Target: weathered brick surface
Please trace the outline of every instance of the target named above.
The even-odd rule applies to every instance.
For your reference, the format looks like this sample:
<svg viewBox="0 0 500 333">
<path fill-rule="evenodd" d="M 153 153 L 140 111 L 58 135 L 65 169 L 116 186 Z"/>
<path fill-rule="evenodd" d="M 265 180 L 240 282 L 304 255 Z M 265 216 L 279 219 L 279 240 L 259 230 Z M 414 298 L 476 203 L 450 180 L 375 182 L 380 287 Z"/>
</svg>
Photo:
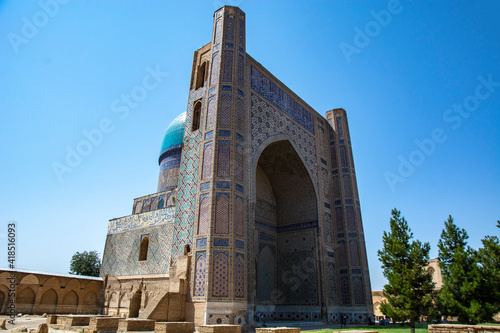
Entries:
<svg viewBox="0 0 500 333">
<path fill-rule="evenodd" d="M 193 333 L 195 329 L 194 323 L 192 322 L 157 322 L 155 323 L 155 327 L 154 329 L 155 333 Z"/>
<path fill-rule="evenodd" d="M 49 326 L 45 323 L 40 323 L 35 332 L 36 333 L 47 333 L 49 332 L 48 327 Z"/>
<path fill-rule="evenodd" d="M 88 331 L 90 332 L 105 331 L 117 331 L 118 329 L 119 321 L 123 319 L 116 317 L 94 317 L 90 319 Z"/>
<path fill-rule="evenodd" d="M 49 324 L 57 324 L 57 318 L 60 316 L 56 315 L 48 315 L 46 319 L 46 322 L 49 326 Z"/>
<path fill-rule="evenodd" d="M 64 327 L 64 329 L 69 329 L 73 326 L 88 326 L 92 316 L 84 315 L 79 316 L 77 315 L 67 315 L 69 316 L 65 316 Z"/>
<path fill-rule="evenodd" d="M 436 325 L 429 325 L 428 329 L 429 333 L 481 333 L 485 332 L 492 333 L 500 333 L 500 327 L 496 326 L 489 326 L 461 325 L 441 324 Z"/>
<path fill-rule="evenodd" d="M 198 332 L 201 333 L 241 333 L 241 326 L 239 325 L 203 325 L 199 327 Z"/>
<path fill-rule="evenodd" d="M 131 318 L 133 319 L 122 319 L 119 321 L 118 328 L 118 332 L 135 331 L 154 331 L 155 327 L 155 321 L 153 320 Z"/>
<path fill-rule="evenodd" d="M 281 327 L 278 327 L 274 328 L 256 328 L 256 333 L 300 333 L 300 328 Z"/>
</svg>

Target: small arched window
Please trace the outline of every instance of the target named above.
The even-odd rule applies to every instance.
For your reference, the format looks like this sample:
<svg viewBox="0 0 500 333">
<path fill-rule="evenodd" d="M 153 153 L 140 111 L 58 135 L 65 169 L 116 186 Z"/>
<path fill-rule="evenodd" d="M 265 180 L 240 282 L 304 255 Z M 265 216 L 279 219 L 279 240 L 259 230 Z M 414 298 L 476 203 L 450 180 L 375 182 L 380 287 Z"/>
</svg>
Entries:
<svg viewBox="0 0 500 333">
<path fill-rule="evenodd" d="M 149 245 L 149 239 L 148 235 L 143 235 L 141 238 L 140 248 L 139 253 L 139 261 L 143 261 L 147 260 L 147 257 Z"/>
<path fill-rule="evenodd" d="M 160 209 L 164 208 L 164 200 L 165 199 L 161 198 L 158 204 L 158 209 Z"/>
<path fill-rule="evenodd" d="M 206 79 L 206 75 L 207 63 L 205 60 L 198 68 L 196 82 L 195 89 L 198 89 L 204 86 L 204 83 Z"/>
<path fill-rule="evenodd" d="M 189 243 L 188 245 L 187 243 L 184 247 L 183 255 L 184 253 L 184 255 L 188 255 L 191 251 Z"/>
<path fill-rule="evenodd" d="M 201 112 L 201 108 L 202 104 L 200 100 L 199 100 L 195 102 L 193 110 L 192 127 L 192 131 L 195 131 L 199 129 L 200 128 Z"/>
<path fill-rule="evenodd" d="M 134 213 L 135 214 L 136 214 L 140 213 L 142 206 L 141 201 L 137 201 L 135 206 Z"/>
</svg>

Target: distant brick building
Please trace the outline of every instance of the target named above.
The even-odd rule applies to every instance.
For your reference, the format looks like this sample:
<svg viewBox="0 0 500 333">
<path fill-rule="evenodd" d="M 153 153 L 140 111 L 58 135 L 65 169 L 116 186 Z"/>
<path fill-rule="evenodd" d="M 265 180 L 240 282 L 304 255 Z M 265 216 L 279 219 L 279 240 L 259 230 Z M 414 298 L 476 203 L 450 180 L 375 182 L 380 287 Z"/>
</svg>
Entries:
<svg viewBox="0 0 500 333">
<path fill-rule="evenodd" d="M 210 42 L 194 53 L 187 110 L 168 127 L 159 157 L 160 173 L 157 192 L 134 200 L 132 215 L 110 220 L 101 273 L 105 283 L 105 313 L 117 315 L 173 321 L 188 320 L 200 324 L 252 324 L 257 316 L 270 320 L 290 320 L 340 322 L 340 315 L 348 316 L 350 322 L 366 322 L 372 313 L 371 289 L 350 136 L 346 113 L 343 109 L 334 109 L 320 115 L 246 52 L 245 14 L 237 7 L 225 6 L 215 12 Z"/>
</svg>

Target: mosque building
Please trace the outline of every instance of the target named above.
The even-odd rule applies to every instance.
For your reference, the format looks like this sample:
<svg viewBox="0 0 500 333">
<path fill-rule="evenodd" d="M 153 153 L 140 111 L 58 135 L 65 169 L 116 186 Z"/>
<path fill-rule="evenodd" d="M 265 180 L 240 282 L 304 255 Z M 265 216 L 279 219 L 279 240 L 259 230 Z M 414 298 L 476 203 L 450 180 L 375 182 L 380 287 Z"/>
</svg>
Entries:
<svg viewBox="0 0 500 333">
<path fill-rule="evenodd" d="M 105 314 L 169 321 L 194 321 L 196 326 L 206 324 L 230 324 L 253 325 L 257 317 L 270 321 L 320 321 L 338 324 L 345 315 L 351 323 L 366 323 L 373 313 L 372 296 L 348 122 L 344 109 L 333 109 L 319 114 L 246 52 L 245 13 L 236 7 L 224 6 L 214 13 L 211 41 L 194 52 L 189 95 L 186 111 L 173 120 L 166 130 L 158 160 L 160 169 L 157 192 L 133 200 L 132 215 L 110 220 L 101 270 L 103 285 Z"/>
</svg>

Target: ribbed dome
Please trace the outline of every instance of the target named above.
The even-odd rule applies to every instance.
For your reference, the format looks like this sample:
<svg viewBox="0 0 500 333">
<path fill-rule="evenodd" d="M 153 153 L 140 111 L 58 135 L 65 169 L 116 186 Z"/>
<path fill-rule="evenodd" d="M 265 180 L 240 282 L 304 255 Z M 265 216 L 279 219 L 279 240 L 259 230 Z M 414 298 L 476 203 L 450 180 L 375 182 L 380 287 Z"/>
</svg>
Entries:
<svg viewBox="0 0 500 333">
<path fill-rule="evenodd" d="M 162 143 L 160 154 L 160 156 L 169 150 L 176 148 L 180 148 L 183 144 L 184 129 L 185 125 L 186 117 L 186 111 L 175 118 L 169 125 L 166 130 Z"/>
</svg>

